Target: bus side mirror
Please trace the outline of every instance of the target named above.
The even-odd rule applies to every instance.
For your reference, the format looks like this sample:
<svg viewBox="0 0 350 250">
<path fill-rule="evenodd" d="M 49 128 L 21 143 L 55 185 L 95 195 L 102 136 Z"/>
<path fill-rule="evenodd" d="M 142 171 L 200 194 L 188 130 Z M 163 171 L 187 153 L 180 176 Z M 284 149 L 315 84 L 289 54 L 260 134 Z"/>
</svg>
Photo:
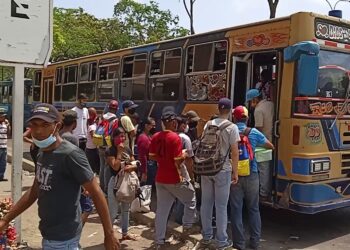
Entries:
<svg viewBox="0 0 350 250">
<path fill-rule="evenodd" d="M 317 55 L 308 55 L 302 54 L 299 59 L 297 63 L 297 89 L 298 95 L 309 96 L 314 96 L 317 92 L 318 81 L 319 59 Z"/>
</svg>

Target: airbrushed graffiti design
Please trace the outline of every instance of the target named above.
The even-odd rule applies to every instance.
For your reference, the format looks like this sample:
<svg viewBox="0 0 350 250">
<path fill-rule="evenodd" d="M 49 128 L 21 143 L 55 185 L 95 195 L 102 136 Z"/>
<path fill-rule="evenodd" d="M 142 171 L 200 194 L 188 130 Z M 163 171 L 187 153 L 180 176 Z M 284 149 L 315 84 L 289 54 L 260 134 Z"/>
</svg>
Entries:
<svg viewBox="0 0 350 250">
<path fill-rule="evenodd" d="M 350 41 L 350 29 L 347 27 L 343 27 L 338 25 L 334 25 L 329 23 L 323 22 L 316 22 L 316 37 L 319 38 L 324 39 L 328 39 L 338 41 L 345 43 L 349 43 Z"/>
<path fill-rule="evenodd" d="M 308 140 L 312 143 L 320 143 L 321 141 L 321 129 L 319 124 L 315 123 L 310 123 L 306 125 L 306 136 Z"/>
<path fill-rule="evenodd" d="M 345 105 L 342 103 L 336 103 L 334 106 L 332 102 L 317 102 L 309 105 L 311 112 L 312 115 L 319 115 L 330 114 L 343 115 L 350 114 L 350 105 L 349 103 Z"/>
</svg>

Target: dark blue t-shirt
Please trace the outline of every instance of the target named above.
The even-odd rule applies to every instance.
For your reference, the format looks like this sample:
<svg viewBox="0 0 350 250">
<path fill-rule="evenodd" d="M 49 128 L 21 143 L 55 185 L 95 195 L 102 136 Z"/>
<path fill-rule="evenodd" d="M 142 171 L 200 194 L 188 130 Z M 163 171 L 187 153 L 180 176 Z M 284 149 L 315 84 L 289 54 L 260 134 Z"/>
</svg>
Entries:
<svg viewBox="0 0 350 250">
<path fill-rule="evenodd" d="M 94 176 L 85 154 L 83 151 L 68 141 L 63 141 L 58 148 L 50 152 L 40 152 L 38 156 L 38 160 L 36 168 L 36 179 L 39 185 L 38 200 L 38 206 L 40 221 L 39 228 L 44 239 L 59 241 L 65 241 L 73 238 L 80 234 L 82 229 L 80 199 L 82 185 L 92 180 Z"/>
</svg>

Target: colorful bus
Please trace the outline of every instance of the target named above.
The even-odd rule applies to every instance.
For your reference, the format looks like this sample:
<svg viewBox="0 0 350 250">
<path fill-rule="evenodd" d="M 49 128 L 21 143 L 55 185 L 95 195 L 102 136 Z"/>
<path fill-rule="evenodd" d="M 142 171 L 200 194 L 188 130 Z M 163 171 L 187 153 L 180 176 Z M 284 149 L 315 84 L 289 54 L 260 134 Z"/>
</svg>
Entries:
<svg viewBox="0 0 350 250">
<path fill-rule="evenodd" d="M 12 121 L 12 101 L 13 103 L 12 94 L 12 87 L 13 81 L 11 80 L 7 80 L 3 81 L 0 81 L 0 108 L 1 108 L 7 111 L 7 117 L 10 122 Z M 32 79 L 25 79 L 24 84 L 24 120 L 25 121 L 29 118 L 31 113 L 32 97 Z"/>
<path fill-rule="evenodd" d="M 166 106 L 173 105 L 179 114 L 189 110 L 196 110 L 205 123 L 216 112 L 217 102 L 220 98 L 226 96 L 232 98 L 234 106 L 244 104 L 246 90 L 255 86 L 263 69 L 268 71 L 273 88 L 272 99 L 275 105 L 274 142 L 276 149 L 274 154 L 273 193 L 273 205 L 302 213 L 315 213 L 350 205 L 350 107 L 349 100 L 350 40 L 350 22 L 337 18 L 311 13 L 300 12 L 287 17 L 264 21 L 147 45 L 83 57 L 51 64 L 46 69 L 36 72 L 33 89 L 33 101 L 52 103 L 61 110 L 73 107 L 79 92 L 87 93 L 91 105 L 102 110 L 110 99 L 124 100 L 131 99 L 140 104 L 138 111 L 141 117 L 152 116 L 159 120 L 162 109 Z"/>
</svg>

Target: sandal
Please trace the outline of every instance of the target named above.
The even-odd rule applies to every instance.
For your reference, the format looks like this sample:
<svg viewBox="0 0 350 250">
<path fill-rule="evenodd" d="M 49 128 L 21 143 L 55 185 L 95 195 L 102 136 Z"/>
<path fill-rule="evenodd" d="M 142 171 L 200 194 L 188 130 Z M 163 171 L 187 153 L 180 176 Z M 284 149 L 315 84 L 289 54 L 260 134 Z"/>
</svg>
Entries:
<svg viewBox="0 0 350 250">
<path fill-rule="evenodd" d="M 137 237 L 129 234 L 125 234 L 127 235 L 123 235 L 120 241 L 129 240 L 136 241 L 137 239 L 135 238 Z"/>
</svg>

